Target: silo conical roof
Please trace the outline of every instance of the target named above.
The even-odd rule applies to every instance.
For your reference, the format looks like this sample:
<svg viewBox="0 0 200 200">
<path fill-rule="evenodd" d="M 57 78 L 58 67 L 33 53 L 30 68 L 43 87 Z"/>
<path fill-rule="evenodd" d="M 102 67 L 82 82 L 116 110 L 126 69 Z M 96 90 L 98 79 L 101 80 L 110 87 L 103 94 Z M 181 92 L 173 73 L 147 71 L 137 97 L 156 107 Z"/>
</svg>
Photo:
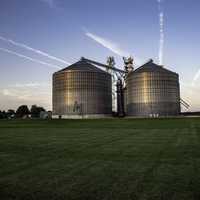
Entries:
<svg viewBox="0 0 200 200">
<path fill-rule="evenodd" d="M 94 72 L 103 73 L 107 73 L 107 72 L 97 67 L 86 61 L 82 59 L 81 60 L 61 70 L 58 72 L 71 71 L 81 71 Z"/>
<path fill-rule="evenodd" d="M 159 72 L 172 73 L 176 73 L 174 72 L 169 70 L 160 65 L 155 64 L 152 59 L 146 63 L 138 68 L 134 71 L 135 73 L 150 72 Z"/>
</svg>

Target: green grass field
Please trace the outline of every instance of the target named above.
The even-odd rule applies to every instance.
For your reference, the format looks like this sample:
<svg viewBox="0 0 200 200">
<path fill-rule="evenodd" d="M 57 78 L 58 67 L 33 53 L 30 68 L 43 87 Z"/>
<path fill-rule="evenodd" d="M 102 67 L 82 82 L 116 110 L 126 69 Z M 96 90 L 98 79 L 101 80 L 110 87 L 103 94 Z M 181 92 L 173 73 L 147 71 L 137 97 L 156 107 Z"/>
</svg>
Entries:
<svg viewBox="0 0 200 200">
<path fill-rule="evenodd" d="M 63 120 L 41 121 L 34 120 L 4 121 L 0 121 L 0 200 L 14 199 L 17 200 L 44 200 L 59 199 L 74 200 L 78 199 L 85 200 L 107 200 L 150 199 L 154 200 L 161 199 L 189 200 L 194 199 L 200 199 L 200 118 L 194 119 L 154 119 L 150 120 L 138 119 L 116 119 L 94 120 Z"/>
</svg>

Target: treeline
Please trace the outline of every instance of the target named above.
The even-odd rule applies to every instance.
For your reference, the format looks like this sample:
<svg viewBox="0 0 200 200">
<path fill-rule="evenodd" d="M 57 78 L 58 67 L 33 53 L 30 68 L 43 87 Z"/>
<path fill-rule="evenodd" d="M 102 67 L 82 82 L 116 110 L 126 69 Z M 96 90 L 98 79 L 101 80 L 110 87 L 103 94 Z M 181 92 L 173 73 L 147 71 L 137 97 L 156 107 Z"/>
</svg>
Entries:
<svg viewBox="0 0 200 200">
<path fill-rule="evenodd" d="M 42 118 L 44 119 L 51 118 L 51 111 L 47 111 L 42 107 L 40 107 L 36 105 L 32 105 L 30 109 L 29 109 L 27 105 L 20 105 L 16 111 L 11 109 L 10 109 L 7 111 L 1 111 L 0 109 L 0 119 L 5 119 L 22 118 Z"/>
</svg>

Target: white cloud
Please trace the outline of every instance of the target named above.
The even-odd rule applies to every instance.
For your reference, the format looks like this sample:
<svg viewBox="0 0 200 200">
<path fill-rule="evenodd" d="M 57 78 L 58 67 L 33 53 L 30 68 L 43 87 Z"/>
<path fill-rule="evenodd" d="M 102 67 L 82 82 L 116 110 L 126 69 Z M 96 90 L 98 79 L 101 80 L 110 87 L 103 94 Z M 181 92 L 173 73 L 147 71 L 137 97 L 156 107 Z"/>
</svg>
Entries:
<svg viewBox="0 0 200 200">
<path fill-rule="evenodd" d="M 3 89 L 2 92 L 3 95 L 6 96 L 15 96 L 11 91 L 7 89 Z"/>
<path fill-rule="evenodd" d="M 51 93 L 51 84 L 49 83 L 41 83 L 37 82 L 39 83 L 17 83 L 13 85 L 11 85 L 1 89 L 0 92 L 1 103 L 1 107 L 0 109 L 5 109 L 5 110 L 9 108 L 15 109 L 20 105 L 25 104 L 29 106 L 36 104 L 42 106 L 43 106 L 47 109 L 51 109 L 51 98 L 52 100 Z"/>
<path fill-rule="evenodd" d="M 47 87 L 51 85 L 48 83 L 42 82 L 44 83 L 35 82 L 31 82 L 29 83 L 17 83 L 13 85 L 9 86 L 11 87 L 18 88 L 28 88 L 26 87 L 31 88 L 44 87 L 48 86 Z"/>
</svg>

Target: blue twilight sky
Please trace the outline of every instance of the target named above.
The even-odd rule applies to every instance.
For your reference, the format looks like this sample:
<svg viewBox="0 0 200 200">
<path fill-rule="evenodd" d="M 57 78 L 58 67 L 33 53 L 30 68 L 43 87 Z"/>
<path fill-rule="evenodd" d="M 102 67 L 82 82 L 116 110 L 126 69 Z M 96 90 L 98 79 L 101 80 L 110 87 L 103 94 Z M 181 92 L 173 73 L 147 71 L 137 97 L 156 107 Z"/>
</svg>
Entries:
<svg viewBox="0 0 200 200">
<path fill-rule="evenodd" d="M 188 101 L 191 106 L 191 110 L 200 110 L 200 77 L 198 73 L 200 66 L 199 54 L 200 50 L 200 0 L 160 0 L 160 11 L 158 0 L 49 0 L 0 0 L 0 109 L 16 108 L 20 104 L 36 104 L 44 106 L 51 110 L 51 77 L 53 72 L 57 71 L 57 67 L 66 67 L 68 63 L 72 63 L 78 60 L 82 56 L 96 60 L 101 62 L 105 62 L 107 56 L 115 56 L 118 66 L 122 68 L 123 64 L 121 57 L 123 55 L 133 55 L 136 59 L 137 64 L 142 64 L 150 58 L 153 58 L 158 63 L 160 32 L 159 12 L 164 12 L 164 45 L 163 62 L 166 67 L 179 73 L 181 84 L 181 95 L 184 100 Z"/>
</svg>

